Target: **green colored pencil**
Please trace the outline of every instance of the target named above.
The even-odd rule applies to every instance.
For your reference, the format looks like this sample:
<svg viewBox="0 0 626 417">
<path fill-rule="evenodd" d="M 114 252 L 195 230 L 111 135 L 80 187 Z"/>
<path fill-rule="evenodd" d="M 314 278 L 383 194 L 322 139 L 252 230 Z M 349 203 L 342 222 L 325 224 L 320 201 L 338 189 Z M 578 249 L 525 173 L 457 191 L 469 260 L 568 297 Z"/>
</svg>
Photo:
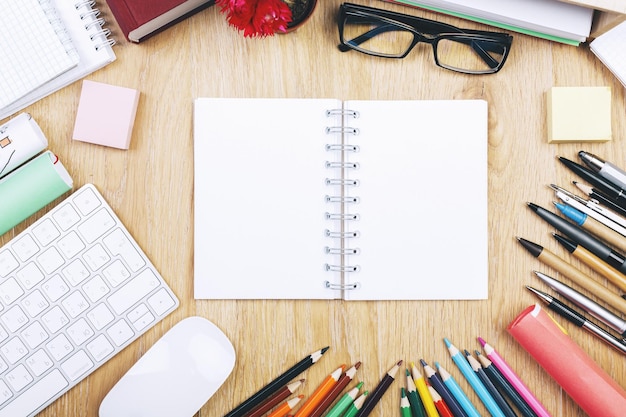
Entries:
<svg viewBox="0 0 626 417">
<path fill-rule="evenodd" d="M 354 417 L 362 407 L 369 392 L 365 391 L 362 395 L 355 399 L 353 403 L 351 404 L 346 412 L 343 417 Z"/>
<path fill-rule="evenodd" d="M 406 395 L 405 387 L 401 387 L 401 398 L 400 405 L 401 417 L 413 417 L 413 415 L 411 411 L 411 406 L 409 400 Z"/>
<path fill-rule="evenodd" d="M 363 382 L 359 382 L 356 386 L 342 396 L 340 400 L 330 409 L 326 415 L 326 417 L 337 417 L 341 416 L 346 409 L 353 403 L 359 392 L 361 387 L 363 386 Z"/>
</svg>

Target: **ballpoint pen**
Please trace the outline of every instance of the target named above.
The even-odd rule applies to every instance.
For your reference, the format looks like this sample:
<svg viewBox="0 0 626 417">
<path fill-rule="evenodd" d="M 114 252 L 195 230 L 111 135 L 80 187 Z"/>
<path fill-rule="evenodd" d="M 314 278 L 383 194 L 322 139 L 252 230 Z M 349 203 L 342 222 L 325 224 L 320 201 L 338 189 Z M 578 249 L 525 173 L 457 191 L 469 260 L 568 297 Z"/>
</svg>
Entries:
<svg viewBox="0 0 626 417">
<path fill-rule="evenodd" d="M 560 162 L 573 172 L 597 188 L 605 192 L 611 198 L 626 200 L 626 192 L 622 189 L 617 187 L 613 184 L 602 177 L 598 174 L 587 168 L 563 157 L 559 157 Z"/>
<path fill-rule="evenodd" d="M 604 160 L 593 154 L 583 151 L 579 151 L 578 156 L 591 170 L 597 173 L 608 181 L 616 185 L 616 187 L 623 189 L 626 188 L 626 172 L 614 164 Z"/>
<path fill-rule="evenodd" d="M 555 207 L 566 217 L 571 220 L 576 224 L 596 236 L 619 249 L 626 250 L 626 236 L 622 235 L 616 231 L 575 208 L 565 204 L 554 203 Z"/>
<path fill-rule="evenodd" d="M 587 249 L 622 273 L 626 273 L 626 257 L 615 251 L 599 240 L 587 232 L 555 214 L 533 203 L 528 203 L 529 208 L 535 212 L 539 216 L 554 227 L 574 240 L 579 244 Z"/>
<path fill-rule="evenodd" d="M 535 289 L 529 286 L 525 287 L 540 299 L 551 309 L 575 325 L 581 327 L 595 335 L 614 348 L 619 351 L 626 354 L 626 344 L 621 340 L 614 336 L 587 319 L 581 314 L 569 307 L 550 295 Z"/>
<path fill-rule="evenodd" d="M 593 200 L 586 200 L 556 185 L 552 184 L 549 186 L 554 190 L 557 197 L 561 199 L 564 203 L 577 209 L 602 223 L 626 237 L 626 219 L 609 209 L 601 206 Z"/>
<path fill-rule="evenodd" d="M 621 215 L 626 217 L 626 199 L 613 199 L 603 193 L 603 192 L 585 184 L 581 184 L 580 182 L 576 181 L 571 182 L 581 191 L 592 199 Z"/>
<path fill-rule="evenodd" d="M 557 234 L 553 234 L 556 240 L 569 252 L 575 257 L 599 274 L 606 278 L 621 289 L 622 291 L 626 291 L 626 275 L 617 270 L 607 263 L 598 258 L 595 254 L 580 245 L 576 242 L 566 238 Z"/>
<path fill-rule="evenodd" d="M 542 281 L 551 288 L 574 304 L 581 308 L 594 317 L 621 334 L 623 339 L 626 334 L 626 321 L 589 298 L 565 284 L 547 275 L 534 270 L 535 275 Z"/>
</svg>

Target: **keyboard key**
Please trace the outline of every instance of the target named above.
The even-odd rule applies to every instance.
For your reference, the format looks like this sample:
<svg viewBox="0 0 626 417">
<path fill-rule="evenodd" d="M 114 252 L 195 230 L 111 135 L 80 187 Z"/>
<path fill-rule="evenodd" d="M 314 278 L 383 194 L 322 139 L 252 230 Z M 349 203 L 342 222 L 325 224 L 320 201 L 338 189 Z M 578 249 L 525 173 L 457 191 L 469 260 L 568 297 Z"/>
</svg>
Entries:
<svg viewBox="0 0 626 417">
<path fill-rule="evenodd" d="M 78 231 L 88 243 L 93 243 L 105 233 L 114 227 L 116 223 L 109 213 L 104 209 L 100 209 L 91 217 L 80 225 L 78 227 Z"/>
<path fill-rule="evenodd" d="M 92 189 L 87 188 L 82 191 L 75 194 L 72 199 L 74 203 L 82 215 L 87 215 L 97 208 L 101 205 L 100 201 Z"/>
<path fill-rule="evenodd" d="M 12 248 L 20 260 L 23 262 L 27 261 L 39 251 L 39 247 L 30 235 L 25 235 L 18 239 L 12 246 Z"/>
<path fill-rule="evenodd" d="M 14 337 L 4 344 L 0 350 L 9 363 L 9 364 L 13 364 L 17 363 L 20 359 L 24 357 L 28 354 L 28 350 L 18 337 Z"/>
<path fill-rule="evenodd" d="M 83 254 L 83 258 L 92 271 L 97 271 L 103 266 L 110 261 L 110 257 L 104 249 L 100 244 L 97 244 L 88 250 Z"/>
<path fill-rule="evenodd" d="M 103 275 L 112 287 L 117 287 L 123 282 L 131 276 L 130 272 L 126 268 L 120 260 L 116 260 L 104 269 L 102 272 Z"/>
<path fill-rule="evenodd" d="M 42 285 L 42 289 L 50 301 L 54 302 L 61 298 L 64 295 L 69 292 L 70 288 L 65 282 L 59 275 L 55 275 Z"/>
<path fill-rule="evenodd" d="M 6 327 L 8 331 L 14 333 L 21 328 L 27 324 L 29 320 L 28 318 L 19 305 L 16 305 L 11 308 L 5 312 L 0 316 L 0 319 Z"/>
<path fill-rule="evenodd" d="M 69 378 L 73 381 L 77 379 L 84 374 L 94 366 L 94 364 L 85 352 L 81 350 L 77 352 L 64 362 L 61 367 Z"/>
<path fill-rule="evenodd" d="M 57 246 L 66 259 L 73 258 L 77 254 L 82 251 L 86 246 L 78 236 L 76 232 L 71 231 L 57 241 Z"/>
<path fill-rule="evenodd" d="M 6 379 L 9 384 L 14 391 L 19 391 L 26 387 L 29 383 L 33 381 L 33 378 L 24 365 L 20 364 L 15 368 L 7 373 Z"/>
<path fill-rule="evenodd" d="M 152 271 L 147 269 L 131 280 L 108 298 L 110 305 L 117 314 L 121 314 L 127 310 L 156 288 L 159 284 L 158 280 Z"/>
<path fill-rule="evenodd" d="M 107 339 L 104 335 L 100 335 L 86 345 L 88 351 L 89 351 L 96 361 L 100 362 L 109 356 L 115 350 L 113 346 Z"/>
<path fill-rule="evenodd" d="M 0 405 L 4 404 L 5 402 L 13 396 L 13 394 L 9 387 L 7 386 L 5 382 L 0 380 Z"/>
<path fill-rule="evenodd" d="M 29 415 L 36 411 L 40 406 L 48 401 L 68 386 L 68 383 L 59 370 L 55 369 L 34 384 L 17 398 L 0 411 L 0 417 L 11 417 Z"/>
<path fill-rule="evenodd" d="M 82 344 L 96 334 L 83 317 L 76 322 L 68 327 L 67 332 L 68 335 L 76 346 L 78 346 Z"/>
<path fill-rule="evenodd" d="M 12 272 L 20 266 L 18 262 L 11 252 L 7 250 L 2 250 L 4 251 L 0 251 L 0 277 L 4 278 L 8 276 Z"/>
<path fill-rule="evenodd" d="M 46 349 L 56 361 L 59 361 L 68 355 L 74 350 L 73 346 L 64 334 L 59 334 L 59 335 L 46 344 Z"/>
<path fill-rule="evenodd" d="M 64 264 L 64 259 L 55 247 L 51 247 L 41 254 L 37 259 L 39 263 L 47 274 L 51 274 Z"/>
<path fill-rule="evenodd" d="M 99 301 L 103 297 L 110 292 L 109 288 L 102 278 L 100 276 L 96 276 L 86 283 L 84 284 L 82 288 L 85 293 L 92 303 Z"/>
<path fill-rule="evenodd" d="M 114 316 L 105 304 L 101 303 L 89 312 L 87 313 L 87 317 L 96 330 L 101 330 L 110 323 L 114 320 Z"/>
<path fill-rule="evenodd" d="M 134 334 L 133 330 L 130 327 L 125 320 L 120 320 L 113 325 L 107 330 L 107 334 L 111 337 L 115 345 L 120 346 L 130 339 Z"/>
<path fill-rule="evenodd" d="M 45 218 L 39 223 L 33 227 L 32 231 L 33 235 L 38 241 L 41 246 L 46 246 L 52 242 L 58 237 L 60 236 L 60 232 L 54 224 L 49 218 Z"/>
<path fill-rule="evenodd" d="M 42 312 L 50 305 L 43 295 L 39 290 L 35 290 L 22 299 L 21 304 L 25 309 L 29 316 L 33 318 L 37 316 Z"/>
<path fill-rule="evenodd" d="M 63 231 L 67 231 L 79 221 L 80 217 L 74 208 L 68 203 L 64 203 L 57 207 L 56 211 L 52 215 L 52 217 Z"/>
<path fill-rule="evenodd" d="M 47 329 L 51 333 L 55 333 L 69 323 L 69 319 L 67 317 L 63 312 L 59 306 L 55 306 L 42 316 L 42 322 Z"/>
<path fill-rule="evenodd" d="M 71 285 L 76 286 L 82 282 L 90 276 L 90 272 L 89 271 L 80 259 L 75 259 L 66 267 L 62 271 L 63 275 Z"/>
<path fill-rule="evenodd" d="M 152 296 L 148 298 L 148 303 L 155 311 L 159 315 L 163 315 L 167 311 L 171 309 L 175 304 L 174 299 L 164 290 L 161 289 Z"/>
<path fill-rule="evenodd" d="M 79 316 L 83 312 L 89 308 L 89 304 L 82 294 L 78 291 L 75 291 L 67 297 L 61 303 L 65 310 L 71 318 L 75 318 Z"/>
<path fill-rule="evenodd" d="M 15 279 L 11 277 L 5 281 L 0 285 L 0 300 L 6 305 L 10 305 L 20 297 L 24 294 L 24 292 Z"/>
<path fill-rule="evenodd" d="M 34 376 L 39 376 L 49 369 L 53 366 L 53 361 L 43 349 L 40 349 L 37 351 L 26 360 L 26 364 Z"/>
<path fill-rule="evenodd" d="M 23 339 L 30 348 L 34 349 L 42 343 L 48 339 L 48 334 L 43 327 L 39 322 L 34 322 L 24 329 L 21 334 Z"/>
<path fill-rule="evenodd" d="M 131 270 L 131 271 L 136 272 L 145 266 L 145 262 L 143 258 L 135 248 L 120 228 L 116 229 L 110 234 L 103 239 L 103 242 L 113 255 L 118 255 L 122 257 Z"/>
<path fill-rule="evenodd" d="M 37 266 L 34 262 L 29 263 L 16 273 L 16 276 L 19 281 L 26 290 L 30 290 L 31 289 L 45 278 L 45 277 L 41 270 Z"/>
</svg>

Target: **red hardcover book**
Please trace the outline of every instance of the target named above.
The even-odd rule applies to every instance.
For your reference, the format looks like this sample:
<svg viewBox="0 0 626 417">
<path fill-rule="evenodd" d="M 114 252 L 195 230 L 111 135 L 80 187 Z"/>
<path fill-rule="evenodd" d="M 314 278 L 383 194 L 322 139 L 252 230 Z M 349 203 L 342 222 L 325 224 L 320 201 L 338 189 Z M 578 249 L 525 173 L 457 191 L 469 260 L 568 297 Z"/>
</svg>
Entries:
<svg viewBox="0 0 626 417">
<path fill-rule="evenodd" d="M 132 42 L 140 42 L 170 26 L 214 4 L 216 0 L 106 0 L 109 7 L 125 37 Z"/>
</svg>

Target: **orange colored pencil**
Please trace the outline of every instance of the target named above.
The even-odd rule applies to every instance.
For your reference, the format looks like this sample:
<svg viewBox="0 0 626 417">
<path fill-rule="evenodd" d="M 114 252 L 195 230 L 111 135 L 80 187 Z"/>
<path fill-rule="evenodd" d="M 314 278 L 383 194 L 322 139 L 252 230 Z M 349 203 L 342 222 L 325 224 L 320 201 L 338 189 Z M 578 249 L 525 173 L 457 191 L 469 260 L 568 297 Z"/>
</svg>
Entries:
<svg viewBox="0 0 626 417">
<path fill-rule="evenodd" d="M 300 395 L 285 402 L 270 413 L 267 417 L 283 417 L 292 410 L 301 399 L 304 398 L 304 395 Z"/>
<path fill-rule="evenodd" d="M 309 417 L 321 417 L 324 413 L 346 387 L 353 379 L 355 375 L 361 364 L 360 361 L 344 372 L 341 376 L 338 381 L 324 398 L 315 408 L 311 413 Z"/>
<path fill-rule="evenodd" d="M 341 366 L 325 378 L 323 382 L 319 385 L 313 393 L 298 410 L 295 415 L 295 417 L 309 417 L 310 415 L 317 406 L 326 396 L 332 389 L 338 381 L 345 368 L 345 364 Z"/>
<path fill-rule="evenodd" d="M 432 386 L 428 385 L 428 389 L 430 393 L 434 403 L 441 417 L 454 417 L 451 411 L 446 404 L 442 398 L 439 394 Z"/>
</svg>

